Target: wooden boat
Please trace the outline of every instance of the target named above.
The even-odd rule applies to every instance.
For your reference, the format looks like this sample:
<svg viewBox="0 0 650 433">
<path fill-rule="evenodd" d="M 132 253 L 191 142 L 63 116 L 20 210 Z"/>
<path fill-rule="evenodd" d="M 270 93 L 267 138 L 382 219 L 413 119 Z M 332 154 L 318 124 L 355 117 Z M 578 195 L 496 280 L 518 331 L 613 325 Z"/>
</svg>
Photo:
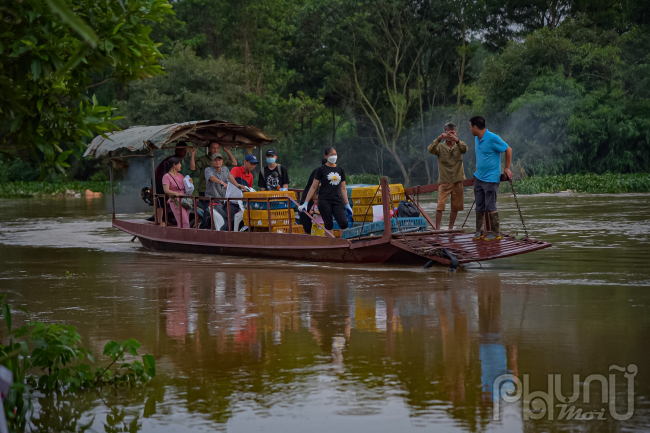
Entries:
<svg viewBox="0 0 650 433">
<path fill-rule="evenodd" d="M 466 233 L 462 230 L 417 232 L 413 233 L 393 232 L 389 220 L 384 221 L 384 231 L 380 236 L 345 239 L 338 238 L 318 224 L 325 231 L 325 237 L 293 233 L 294 222 L 290 219 L 289 233 L 221 231 L 210 229 L 186 228 L 158 225 L 152 221 L 138 219 L 120 220 L 115 217 L 113 185 L 113 168 L 111 164 L 111 193 L 113 204 L 112 226 L 136 237 L 145 247 L 153 250 L 228 255 L 323 262 L 390 263 L 421 265 L 430 261 L 447 265 L 457 260 L 459 264 L 502 258 L 548 248 L 552 244 L 528 238 L 518 239 L 512 235 L 502 233 L 503 239 L 496 241 L 473 241 L 471 233 Z M 259 148 L 275 140 L 255 128 L 219 121 L 201 121 L 151 127 L 137 127 L 95 138 L 87 150 L 86 155 L 99 156 L 108 153 L 111 160 L 138 156 L 151 158 L 153 170 L 153 153 L 155 149 L 165 148 L 168 144 L 187 141 L 203 146 L 214 140 L 230 147 Z M 419 194 L 437 190 L 437 184 L 406 188 L 407 198 L 414 202 L 431 227 L 435 226 L 430 217 L 419 205 Z M 381 180 L 381 190 L 384 215 L 389 215 L 390 192 L 386 179 Z M 131 151 L 149 151 L 146 155 L 113 156 L 113 152 L 125 148 Z M 464 182 L 464 186 L 473 185 L 473 178 Z M 198 197 L 192 197 L 195 209 Z"/>
</svg>

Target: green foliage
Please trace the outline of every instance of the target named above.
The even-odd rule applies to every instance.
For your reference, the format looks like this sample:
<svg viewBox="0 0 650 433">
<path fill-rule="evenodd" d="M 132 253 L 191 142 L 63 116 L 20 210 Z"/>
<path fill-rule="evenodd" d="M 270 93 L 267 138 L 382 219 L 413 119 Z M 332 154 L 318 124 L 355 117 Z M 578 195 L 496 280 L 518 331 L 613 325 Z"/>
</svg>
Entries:
<svg viewBox="0 0 650 433">
<path fill-rule="evenodd" d="M 149 22 L 158 21 L 171 12 L 171 7 L 166 0 L 135 0 L 127 2 L 107 2 L 99 0 L 26 0 L 21 2 L 14 2 L 0 10 L 0 18 L 3 24 L 0 40 L 0 150 L 7 154 L 37 159 L 44 167 L 53 167 L 62 172 L 69 166 L 66 160 L 71 150 L 63 150 L 70 143 L 80 147 L 85 139 L 116 129 L 112 108 L 100 105 L 95 97 L 87 93 L 95 78 L 113 79 L 120 83 L 160 74 L 163 70 L 157 61 L 161 56 L 149 35 Z M 94 32 L 83 22 L 88 21 Z M 41 178 L 46 174 L 42 169 Z"/>
<path fill-rule="evenodd" d="M 585 16 L 575 19 L 569 18 L 555 29 L 545 28 L 531 33 L 523 43 L 511 42 L 501 55 L 488 58 L 481 79 L 486 95 L 486 107 L 493 112 L 506 109 L 510 117 L 505 123 L 504 139 L 513 145 L 513 150 L 526 169 L 535 174 L 555 174 L 587 171 L 601 173 L 608 171 L 623 173 L 649 171 L 650 166 L 650 84 L 647 78 L 650 67 L 650 37 L 636 26 L 622 36 L 614 32 L 595 28 Z"/>
<path fill-rule="evenodd" d="M 142 361 L 126 357 L 137 357 L 141 344 L 133 339 L 120 342 L 111 341 L 105 345 L 103 353 L 112 361 L 106 366 L 94 369 L 84 361 L 94 362 L 92 352 L 80 345 L 81 337 L 74 326 L 31 322 L 12 331 L 12 306 L 6 302 L 6 294 L 1 294 L 0 299 L 0 312 L 9 333 L 9 344 L 0 346 L 0 364 L 12 371 L 14 381 L 4 403 L 4 407 L 9 426 L 16 430 L 22 429 L 31 410 L 31 390 L 36 389 L 46 393 L 55 392 L 61 395 L 104 386 L 139 386 L 147 383 L 156 375 L 155 360 L 152 355 L 146 354 L 141 357 Z M 38 374 L 30 375 L 26 374 L 31 370 L 36 370 Z"/>
<path fill-rule="evenodd" d="M 350 185 L 355 184 L 370 184 L 375 185 L 379 185 L 382 177 L 383 176 L 369 173 L 362 173 L 360 174 L 355 174 L 346 176 L 347 178 L 346 184 Z"/>
<path fill-rule="evenodd" d="M 641 193 L 650 192 L 650 174 L 646 173 L 624 174 L 617 174 L 608 173 L 600 175 L 593 174 L 575 175 L 531 176 L 514 183 L 515 191 L 520 194 L 555 193 L 569 190 L 574 192 L 599 194 L 604 193 Z M 502 192 L 510 192 L 510 186 L 502 183 L 500 187 Z"/>
<path fill-rule="evenodd" d="M 12 182 L 0 183 L 0 198 L 36 197 L 64 195 L 69 191 L 74 191 L 78 193 L 84 194 L 85 190 L 89 189 L 94 192 L 101 192 L 104 194 L 110 194 L 110 182 L 106 181 L 89 181 L 87 182 L 73 181 L 71 182 L 61 182 L 57 183 L 43 182 Z M 119 191 L 120 186 L 114 185 L 115 193 Z"/>
</svg>

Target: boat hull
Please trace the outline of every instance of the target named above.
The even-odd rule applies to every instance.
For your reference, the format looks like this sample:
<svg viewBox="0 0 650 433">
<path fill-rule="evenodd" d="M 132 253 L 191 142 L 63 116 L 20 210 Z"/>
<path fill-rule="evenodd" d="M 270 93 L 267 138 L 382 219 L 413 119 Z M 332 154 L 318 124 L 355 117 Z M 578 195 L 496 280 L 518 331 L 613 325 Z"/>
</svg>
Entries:
<svg viewBox="0 0 650 433">
<path fill-rule="evenodd" d="M 138 238 L 145 248 L 162 251 L 225 255 L 320 262 L 377 263 L 392 263 L 412 265 L 421 265 L 431 260 L 444 265 L 451 263 L 446 255 L 440 253 L 444 249 L 458 259 L 460 264 L 508 257 L 551 247 L 549 243 L 533 239 L 517 239 L 512 235 L 503 234 L 503 239 L 496 241 L 474 241 L 471 234 L 454 232 L 413 234 L 413 236 L 395 235 L 384 236 L 376 239 L 353 243 L 345 239 L 297 234 L 254 232 L 227 232 L 159 226 L 144 220 L 113 220 L 113 226 Z"/>
<path fill-rule="evenodd" d="M 403 250 L 390 243 L 390 239 L 362 243 L 363 245 L 355 244 L 353 249 L 351 242 L 344 239 L 319 237 L 314 236 L 257 232 L 253 233 L 243 232 L 225 232 L 205 230 L 183 229 L 172 227 L 157 226 L 150 222 L 142 220 L 113 220 L 113 226 L 125 232 L 138 237 L 143 246 L 153 250 L 164 251 L 238 256 L 323 262 L 354 262 L 358 263 L 411 262 L 417 265 L 427 260 L 412 253 L 403 254 Z"/>
</svg>

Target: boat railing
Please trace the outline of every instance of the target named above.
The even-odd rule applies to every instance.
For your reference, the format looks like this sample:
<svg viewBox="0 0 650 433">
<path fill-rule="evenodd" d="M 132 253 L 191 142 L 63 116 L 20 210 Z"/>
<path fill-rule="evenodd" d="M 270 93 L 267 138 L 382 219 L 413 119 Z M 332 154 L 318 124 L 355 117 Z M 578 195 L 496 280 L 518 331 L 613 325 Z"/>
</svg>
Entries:
<svg viewBox="0 0 650 433">
<path fill-rule="evenodd" d="M 187 198 L 193 200 L 193 208 L 195 215 L 194 229 L 198 231 L 197 201 L 204 200 L 209 200 L 209 208 L 211 225 L 210 230 L 215 231 L 213 211 L 215 205 L 214 201 L 226 201 L 228 228 L 233 227 L 233 231 L 237 231 L 231 223 L 231 201 L 237 201 L 246 202 L 247 218 L 246 225 L 251 231 L 251 212 L 250 204 L 251 198 L 236 198 L 197 196 L 180 195 L 182 196 L 174 196 L 180 200 Z M 272 233 L 274 225 L 271 210 L 271 202 L 286 201 L 289 224 L 289 234 L 293 234 L 294 220 L 291 216 L 292 202 L 297 208 L 300 204 L 291 197 L 266 197 L 266 208 L 267 212 L 269 233 Z M 158 202 L 157 198 L 163 198 L 163 202 L 167 204 L 167 199 L 172 198 L 167 194 L 154 194 L 154 206 L 155 224 L 158 225 Z M 307 212 L 302 212 L 308 217 L 320 228 L 330 237 L 335 238 L 334 234 L 317 221 Z M 164 220 L 168 222 L 168 205 L 163 206 Z M 177 220 L 177 228 L 182 228 L 182 223 Z M 260 198 L 253 198 L 253 202 L 261 202 Z M 285 227 L 280 225 L 275 225 L 279 227 Z"/>
</svg>

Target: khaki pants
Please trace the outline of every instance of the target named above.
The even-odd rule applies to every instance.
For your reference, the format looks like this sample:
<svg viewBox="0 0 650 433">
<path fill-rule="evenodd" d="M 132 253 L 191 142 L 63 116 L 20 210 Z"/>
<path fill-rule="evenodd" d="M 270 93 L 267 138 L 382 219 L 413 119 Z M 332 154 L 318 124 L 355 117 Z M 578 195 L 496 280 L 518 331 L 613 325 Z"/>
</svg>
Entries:
<svg viewBox="0 0 650 433">
<path fill-rule="evenodd" d="M 464 210 L 463 199 L 463 192 L 462 181 L 457 182 L 449 184 L 439 184 L 437 211 L 445 211 L 446 202 L 451 194 L 451 211 L 460 211 Z"/>
</svg>

